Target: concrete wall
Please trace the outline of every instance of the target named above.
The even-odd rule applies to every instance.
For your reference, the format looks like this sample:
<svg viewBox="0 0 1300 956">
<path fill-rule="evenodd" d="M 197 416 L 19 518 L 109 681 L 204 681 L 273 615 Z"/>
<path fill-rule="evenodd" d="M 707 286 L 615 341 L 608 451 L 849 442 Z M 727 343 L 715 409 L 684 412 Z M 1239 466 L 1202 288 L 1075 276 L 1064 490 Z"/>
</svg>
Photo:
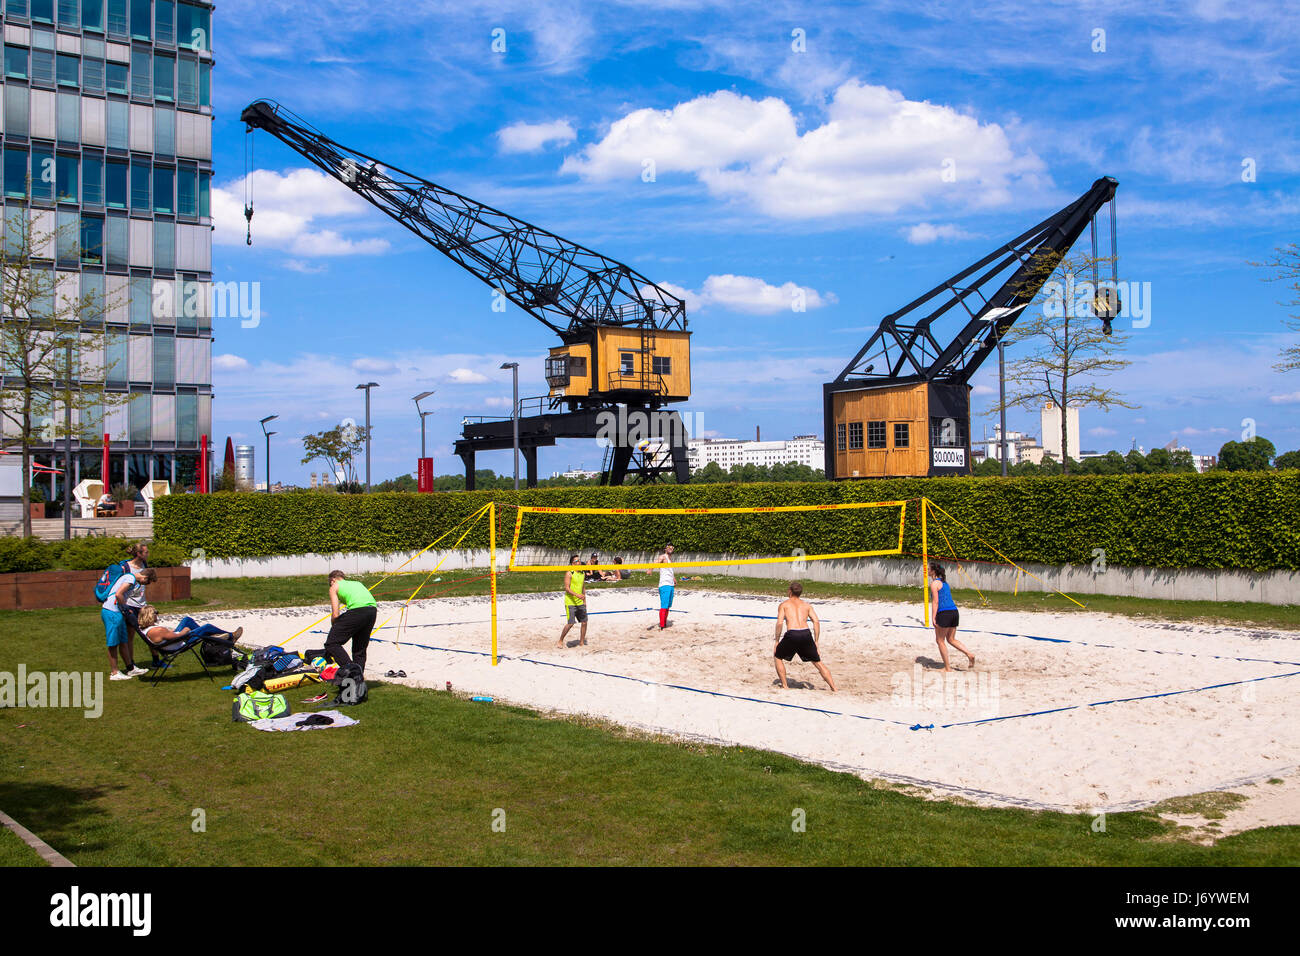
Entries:
<svg viewBox="0 0 1300 956">
<path fill-rule="evenodd" d="M 1088 566 L 1022 565 L 1040 580 L 1005 566 L 966 563 L 958 573 L 949 561 L 948 582 L 958 588 L 973 586 L 990 591 L 1034 591 L 1057 590 L 1078 597 L 1094 594 L 1182 600 L 1292 604 L 1300 597 L 1300 573 L 1185 569 L 1181 570 L 1110 566 L 1097 574 Z M 727 556 L 677 553 L 677 561 L 707 560 L 720 562 L 707 568 L 679 570 L 679 578 L 695 573 L 771 579 L 796 579 L 834 583 L 879 584 L 921 588 L 919 561 L 879 558 L 814 561 L 795 567 L 795 561 L 753 565 L 726 565 Z M 336 568 L 352 574 L 395 571 L 413 556 L 409 553 L 389 555 L 351 553 L 332 555 L 314 554 L 263 558 L 198 560 L 190 562 L 193 578 L 324 575 Z M 450 552 L 428 551 L 409 563 L 403 570 L 428 571 L 442 563 L 443 570 L 487 569 L 487 549 Z M 567 564 L 568 552 L 537 548 L 521 548 L 517 560 L 520 565 Z M 621 554 L 626 563 L 653 562 L 653 554 Z M 503 570 L 508 559 L 508 550 L 499 550 L 498 567 Z"/>
</svg>

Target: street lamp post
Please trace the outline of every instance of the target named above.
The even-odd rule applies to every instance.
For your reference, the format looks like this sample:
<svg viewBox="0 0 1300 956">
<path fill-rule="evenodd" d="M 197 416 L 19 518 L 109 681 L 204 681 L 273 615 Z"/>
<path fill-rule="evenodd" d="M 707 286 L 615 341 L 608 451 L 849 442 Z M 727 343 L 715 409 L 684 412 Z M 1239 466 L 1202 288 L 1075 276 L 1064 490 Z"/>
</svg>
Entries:
<svg viewBox="0 0 1300 956">
<path fill-rule="evenodd" d="M 1001 473 L 1004 478 L 1008 475 L 1008 442 L 1006 428 L 1005 368 L 1004 345 L 1001 339 L 998 343 L 999 370 L 1000 440 Z"/>
<path fill-rule="evenodd" d="M 271 493 L 270 466 L 270 437 L 278 432 L 272 431 L 267 432 L 266 425 L 267 423 L 278 418 L 278 415 L 270 415 L 260 420 L 260 424 L 264 433 L 266 441 L 266 475 L 267 493 Z"/>
<path fill-rule="evenodd" d="M 518 362 L 505 362 L 499 368 L 512 370 L 513 384 L 512 419 L 514 466 L 514 490 L 518 492 L 519 484 L 519 425 Z"/>
<path fill-rule="evenodd" d="M 433 414 L 433 410 L 425 411 L 421 410 L 419 405 L 420 401 L 433 395 L 434 391 L 430 390 L 421 393 L 413 398 L 420 418 L 421 426 L 421 452 L 420 456 L 422 459 L 426 457 L 425 424 L 425 420 L 428 415 Z"/>
<path fill-rule="evenodd" d="M 365 443 L 366 447 L 366 491 L 370 493 L 371 485 L 371 428 L 370 405 L 370 390 L 374 387 L 378 387 L 378 383 L 370 382 L 357 385 L 357 389 L 365 391 L 366 423 Z"/>
</svg>

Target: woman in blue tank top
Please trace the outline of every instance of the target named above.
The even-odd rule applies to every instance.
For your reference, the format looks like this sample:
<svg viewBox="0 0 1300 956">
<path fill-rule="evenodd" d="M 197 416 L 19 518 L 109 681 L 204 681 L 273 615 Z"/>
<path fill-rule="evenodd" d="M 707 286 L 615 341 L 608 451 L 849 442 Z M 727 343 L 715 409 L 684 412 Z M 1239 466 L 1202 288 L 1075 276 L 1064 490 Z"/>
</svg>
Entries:
<svg viewBox="0 0 1300 956">
<path fill-rule="evenodd" d="M 949 657 L 947 646 L 950 644 L 969 658 L 969 666 L 973 668 L 976 658 L 955 637 L 959 619 L 959 613 L 951 594 L 943 566 L 939 564 L 930 564 L 931 579 L 928 597 L 931 616 L 939 650 L 943 663 L 942 672 L 951 672 Z"/>
</svg>

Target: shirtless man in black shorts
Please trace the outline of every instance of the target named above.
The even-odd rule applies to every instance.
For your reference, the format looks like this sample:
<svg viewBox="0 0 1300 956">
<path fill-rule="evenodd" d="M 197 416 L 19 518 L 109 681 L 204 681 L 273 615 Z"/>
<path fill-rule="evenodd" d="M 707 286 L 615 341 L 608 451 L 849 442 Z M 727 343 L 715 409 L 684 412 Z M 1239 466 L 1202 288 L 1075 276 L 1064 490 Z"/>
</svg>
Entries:
<svg viewBox="0 0 1300 956">
<path fill-rule="evenodd" d="M 798 654 L 802 662 L 813 663 L 832 691 L 837 691 L 828 668 L 821 662 L 816 642 L 820 634 L 820 623 L 816 613 L 810 604 L 801 599 L 802 589 L 801 583 L 796 581 L 789 585 L 789 597 L 779 605 L 775 632 L 774 661 L 781 687 L 788 690 L 785 664 Z M 812 623 L 812 630 L 807 629 L 809 619 Z M 782 637 L 783 624 L 786 629 Z"/>
</svg>

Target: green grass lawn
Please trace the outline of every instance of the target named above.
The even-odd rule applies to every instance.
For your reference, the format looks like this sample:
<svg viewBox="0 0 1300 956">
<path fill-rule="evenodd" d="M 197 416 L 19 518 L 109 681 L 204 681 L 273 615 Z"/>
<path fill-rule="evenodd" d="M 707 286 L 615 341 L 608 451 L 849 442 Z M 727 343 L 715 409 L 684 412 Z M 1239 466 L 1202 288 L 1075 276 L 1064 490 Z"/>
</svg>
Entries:
<svg viewBox="0 0 1300 956">
<path fill-rule="evenodd" d="M 419 864 L 868 864 L 1237 865 L 1293 863 L 1300 855 L 1300 826 L 1256 830 L 1204 846 L 1179 839 L 1172 826 L 1150 813 L 1110 814 L 1104 834 L 1092 832 L 1092 816 L 983 808 L 923 799 L 767 752 L 650 739 L 591 721 L 548 717 L 520 708 L 478 704 L 451 694 L 374 684 L 369 702 L 350 711 L 362 721 L 357 728 L 271 735 L 230 722 L 230 694 L 205 678 L 191 658 L 155 689 L 141 682 L 104 682 L 105 708 L 97 720 L 68 709 L 0 710 L 0 807 L 78 865 Z M 29 671 L 104 669 L 106 657 L 97 611 L 91 608 L 0 613 L 4 671 L 25 663 Z M 171 610 L 320 603 L 325 589 L 319 578 L 194 582 L 194 598 Z M 35 858 L 12 834 L 0 834 L 0 866 Z M 502 580 L 506 592 L 555 587 L 548 575 L 513 575 Z M 807 821 L 805 833 L 791 828 L 799 810 Z M 495 812 L 503 811 L 505 832 L 493 831 Z M 287 695 L 294 705 L 310 693 L 302 688 Z"/>
</svg>

